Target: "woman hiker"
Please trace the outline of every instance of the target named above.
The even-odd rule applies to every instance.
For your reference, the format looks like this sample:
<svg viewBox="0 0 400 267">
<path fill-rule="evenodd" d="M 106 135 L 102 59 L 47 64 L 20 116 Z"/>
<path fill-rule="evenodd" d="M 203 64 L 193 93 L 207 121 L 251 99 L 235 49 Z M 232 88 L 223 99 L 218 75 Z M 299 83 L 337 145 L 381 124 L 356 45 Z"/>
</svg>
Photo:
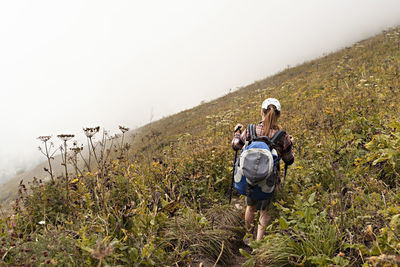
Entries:
<svg viewBox="0 0 400 267">
<path fill-rule="evenodd" d="M 261 200 L 255 200 L 246 195 L 246 203 L 247 205 L 245 215 L 245 225 L 247 232 L 251 232 L 254 220 L 255 212 L 260 209 L 259 225 L 258 223 L 256 240 L 261 240 L 265 232 L 265 229 L 271 219 L 267 209 L 273 195 L 279 188 L 281 180 L 279 168 L 278 170 L 275 183 L 275 188 L 273 192 L 267 195 L 265 199 Z M 274 98 L 268 98 L 262 103 L 261 112 L 262 121 L 255 127 L 256 132 L 256 136 L 267 136 L 268 138 L 272 138 L 276 132 L 283 130 L 278 123 L 278 119 L 280 116 L 281 106 L 279 101 Z M 285 133 L 275 142 L 278 159 L 282 159 L 288 166 L 294 162 L 293 143 L 293 137 Z M 242 134 L 243 125 L 237 124 L 234 130 L 234 136 L 232 142 L 232 148 L 235 150 L 241 150 L 247 140 L 251 139 L 247 127 Z"/>
</svg>

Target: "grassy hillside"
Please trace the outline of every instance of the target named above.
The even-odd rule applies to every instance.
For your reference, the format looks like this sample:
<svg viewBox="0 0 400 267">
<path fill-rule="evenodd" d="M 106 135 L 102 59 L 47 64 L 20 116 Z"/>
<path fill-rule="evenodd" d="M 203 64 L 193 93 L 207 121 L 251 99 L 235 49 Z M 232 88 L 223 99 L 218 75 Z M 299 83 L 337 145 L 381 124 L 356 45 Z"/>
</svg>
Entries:
<svg viewBox="0 0 400 267">
<path fill-rule="evenodd" d="M 316 266 L 366 266 L 384 262 L 389 265 L 399 261 L 400 245 L 400 192 L 398 187 L 400 175 L 400 122 L 399 118 L 400 82 L 400 27 L 332 54 L 284 71 L 213 101 L 147 125 L 135 134 L 129 150 L 116 153 L 120 156 L 107 162 L 97 172 L 87 172 L 82 176 L 59 179 L 55 184 L 34 182 L 31 194 L 22 184 L 12 217 L 3 216 L 0 222 L 0 264 L 91 265 L 184 266 L 198 263 L 228 265 L 237 264 L 239 249 L 246 260 L 245 266 L 289 266 L 293 265 Z M 233 159 L 233 152 L 230 147 L 233 126 L 237 123 L 247 124 L 259 121 L 260 104 L 266 97 L 277 97 L 282 103 L 281 123 L 285 130 L 295 137 L 296 163 L 291 166 L 286 184 L 270 207 L 273 218 L 264 240 L 251 243 L 251 251 L 242 248 L 244 200 L 236 195 L 234 201 L 237 205 L 227 206 Z"/>
</svg>

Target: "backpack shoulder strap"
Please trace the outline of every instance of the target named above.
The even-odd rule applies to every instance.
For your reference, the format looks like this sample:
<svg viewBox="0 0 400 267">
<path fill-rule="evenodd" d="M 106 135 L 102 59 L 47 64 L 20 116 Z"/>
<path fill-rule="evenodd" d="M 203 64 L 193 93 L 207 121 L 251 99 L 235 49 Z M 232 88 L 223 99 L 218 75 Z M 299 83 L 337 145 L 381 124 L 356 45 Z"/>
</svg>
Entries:
<svg viewBox="0 0 400 267">
<path fill-rule="evenodd" d="M 256 128 L 255 124 L 249 124 L 248 127 L 249 138 L 249 142 L 251 142 L 257 137 L 256 132 Z"/>
<path fill-rule="evenodd" d="M 281 139 L 286 133 L 285 131 L 277 131 L 272 137 L 270 140 L 273 147 L 274 146 L 276 145 L 276 141 Z"/>
</svg>

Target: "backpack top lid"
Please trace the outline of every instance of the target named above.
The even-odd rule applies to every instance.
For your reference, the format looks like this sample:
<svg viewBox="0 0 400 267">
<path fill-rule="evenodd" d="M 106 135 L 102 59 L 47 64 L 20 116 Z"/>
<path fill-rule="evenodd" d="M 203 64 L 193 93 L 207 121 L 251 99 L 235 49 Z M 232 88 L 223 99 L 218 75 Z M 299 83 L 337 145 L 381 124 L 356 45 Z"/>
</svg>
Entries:
<svg viewBox="0 0 400 267">
<path fill-rule="evenodd" d="M 240 157 L 240 162 L 239 164 L 242 170 L 244 175 L 249 183 L 252 184 L 262 181 L 269 177 L 273 171 L 275 163 L 275 160 L 269 148 L 265 143 L 261 142 L 252 142 L 243 152 Z"/>
<path fill-rule="evenodd" d="M 267 142 L 261 141 L 253 141 L 244 148 L 244 151 L 251 149 L 265 149 L 271 152 L 273 158 L 274 164 L 277 164 L 278 160 L 278 155 L 275 149 L 271 149 L 266 143 Z"/>
</svg>

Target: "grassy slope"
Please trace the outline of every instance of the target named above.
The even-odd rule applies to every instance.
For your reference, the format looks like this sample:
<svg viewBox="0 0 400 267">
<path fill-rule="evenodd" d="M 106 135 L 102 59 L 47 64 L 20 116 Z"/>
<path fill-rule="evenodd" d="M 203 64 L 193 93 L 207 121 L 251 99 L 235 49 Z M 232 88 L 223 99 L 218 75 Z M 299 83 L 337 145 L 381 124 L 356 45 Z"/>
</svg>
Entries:
<svg viewBox="0 0 400 267">
<path fill-rule="evenodd" d="M 18 189 L 18 185 L 22 179 L 26 183 L 27 183 L 32 181 L 33 177 L 37 177 L 39 179 L 47 179 L 48 175 L 43 169 L 47 166 L 47 162 L 43 162 L 31 170 L 29 170 L 12 178 L 5 183 L 0 186 L 0 204 L 7 206 L 16 198 L 16 194 Z M 55 172 L 58 174 L 62 172 L 61 163 L 61 156 L 55 157 L 53 166 L 59 166 Z"/>
<path fill-rule="evenodd" d="M 378 95 L 383 94 L 394 104 L 393 96 L 398 90 L 398 78 L 393 73 L 398 66 L 397 60 L 398 52 L 396 39 L 391 39 L 382 35 L 358 43 L 353 46 L 293 68 L 288 69 L 266 79 L 258 81 L 239 90 L 218 99 L 155 122 L 143 127 L 142 131 L 143 135 L 149 134 L 153 129 L 161 132 L 160 138 L 164 140 L 174 140 L 176 134 L 189 133 L 195 136 L 203 136 L 209 133 L 208 129 L 212 127 L 213 117 L 219 122 L 222 118 L 228 121 L 217 130 L 230 130 L 235 122 L 250 123 L 259 120 L 259 108 L 261 101 L 267 97 L 277 97 L 282 103 L 283 111 L 281 124 L 289 131 L 298 137 L 302 137 L 302 131 L 314 127 L 310 124 L 319 125 L 324 125 L 327 118 L 326 115 L 335 110 L 341 113 L 349 112 L 348 107 L 363 109 L 361 102 L 367 97 L 371 100 Z M 377 85 L 376 90 L 372 90 L 359 85 L 361 79 L 370 79 L 370 75 L 379 80 L 374 82 L 373 86 Z M 387 114 L 394 114 L 393 107 L 387 105 L 381 108 L 393 109 Z M 304 130 L 297 129 L 300 123 Z M 318 127 L 318 132 L 325 129 Z M 339 76 L 338 88 L 336 88 L 338 78 Z M 388 87 L 394 87 L 393 92 Z M 323 108 L 331 110 L 325 112 Z M 379 101 L 386 101 L 386 98 Z M 232 136 L 228 135 L 227 140 Z"/>
<path fill-rule="evenodd" d="M 226 224 L 240 227 L 240 223 L 227 215 L 216 219 L 216 214 L 236 214 L 236 211 L 222 205 L 227 200 L 233 151 L 229 149 L 233 126 L 237 123 L 247 124 L 259 121 L 259 106 L 266 97 L 277 97 L 282 103 L 281 125 L 295 137 L 296 162 L 291 168 L 286 186 L 278 196 L 273 212 L 280 215 L 263 242 L 253 243 L 254 252 L 248 263 L 263 265 L 283 265 L 291 262 L 302 262 L 307 265 L 346 264 L 360 265 L 368 256 L 399 253 L 399 247 L 397 223 L 393 218 L 400 210 L 397 183 L 400 166 L 396 143 L 390 143 L 398 134 L 395 124 L 398 120 L 400 91 L 400 69 L 399 29 L 379 35 L 332 54 L 284 71 L 215 100 L 152 123 L 141 128 L 134 137 L 132 149 L 127 156 L 128 161 L 110 165 L 112 185 L 98 191 L 101 201 L 95 193 L 102 185 L 91 187 L 98 176 L 92 175 L 82 178 L 82 193 L 68 215 L 79 219 L 72 225 L 49 218 L 49 225 L 63 225 L 48 232 L 20 222 L 19 227 L 43 238 L 51 239 L 50 233 L 64 237 L 64 246 L 77 242 L 82 251 L 68 250 L 69 255 L 76 255 L 75 264 L 84 262 L 94 264 L 101 260 L 98 255 L 101 251 L 108 263 L 138 262 L 142 265 L 184 263 L 204 257 L 212 261 L 217 260 L 223 244 L 222 262 L 227 264 L 238 247 L 229 244 L 241 239 L 242 232 L 224 228 Z M 63 198 L 59 202 L 62 207 L 58 211 L 41 197 L 37 197 L 38 207 L 27 205 L 30 221 L 40 221 L 43 208 L 58 218 L 56 214 L 65 213 Z M 53 246 L 51 260 L 59 263 L 57 246 Z M 44 240 L 41 247 L 31 244 L 30 249 L 41 252 L 47 246 Z M 327 246 L 310 246 L 322 239 Z M 70 236 L 71 232 L 79 234 L 75 242 Z M 9 255 L 6 259 L 9 263 L 18 258 Z M 127 223 L 125 216 L 128 209 L 131 214 Z M 104 222 L 93 218 L 94 211 Z M 230 235 L 232 239 L 221 239 L 221 235 Z M 108 246 L 113 247 L 114 252 L 105 252 Z M 86 202 L 79 202 L 83 195 L 88 198 Z M 33 192 L 43 192 L 43 185 Z M 95 230 L 93 225 L 107 230 Z M 47 193 L 57 189 L 49 187 Z M 386 157 L 379 149 L 385 149 Z M 270 244 L 282 244 L 275 248 Z"/>
</svg>

